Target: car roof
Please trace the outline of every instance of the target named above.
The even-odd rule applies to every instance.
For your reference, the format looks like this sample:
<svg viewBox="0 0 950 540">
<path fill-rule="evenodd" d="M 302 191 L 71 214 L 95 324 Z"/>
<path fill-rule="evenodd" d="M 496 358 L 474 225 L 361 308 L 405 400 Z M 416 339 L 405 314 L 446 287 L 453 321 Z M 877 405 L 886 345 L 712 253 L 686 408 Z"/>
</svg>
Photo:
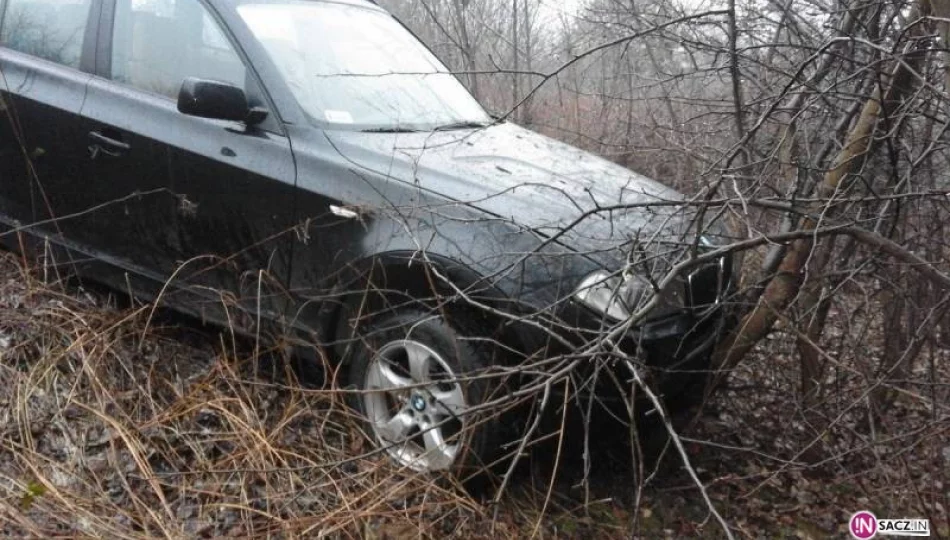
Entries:
<svg viewBox="0 0 950 540">
<path fill-rule="evenodd" d="M 317 3 L 334 3 L 365 7 L 373 7 L 377 9 L 383 9 L 376 0 L 308 0 L 306 1 Z M 263 0 L 264 3 L 281 3 L 281 0 Z M 229 4 L 228 0 L 223 0 L 225 2 Z M 1 4 L 3 0 L 0 0 Z"/>
<path fill-rule="evenodd" d="M 346 4 L 359 6 L 366 7 L 374 6 L 380 8 L 379 4 L 374 0 L 312 0 L 310 1 L 322 2 L 326 2 Z"/>
</svg>

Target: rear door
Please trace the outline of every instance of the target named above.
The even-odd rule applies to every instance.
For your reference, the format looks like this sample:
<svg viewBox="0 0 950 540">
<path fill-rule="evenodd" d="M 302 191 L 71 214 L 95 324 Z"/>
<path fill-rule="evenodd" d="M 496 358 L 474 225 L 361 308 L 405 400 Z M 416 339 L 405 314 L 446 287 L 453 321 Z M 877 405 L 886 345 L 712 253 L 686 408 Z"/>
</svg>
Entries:
<svg viewBox="0 0 950 540">
<path fill-rule="evenodd" d="M 80 111 L 94 62 L 95 34 L 100 2 L 94 0 L 0 0 L 4 9 L 0 32 L 0 220 L 6 229 L 36 224 L 20 230 L 29 230 L 65 243 L 75 239 L 72 228 L 76 220 L 70 216 L 85 209 L 74 203 L 74 195 L 84 189 L 88 149 L 81 126 Z M 3 241 L 9 246 L 20 247 L 16 235 L 3 235 Z"/>
<path fill-rule="evenodd" d="M 222 81 L 244 88 L 252 105 L 270 108 L 259 84 L 240 51 L 211 8 L 200 0 L 110 0 L 103 9 L 96 78 L 91 81 L 83 111 L 88 134 L 112 148 L 93 160 L 94 172 L 89 189 L 123 203 L 97 215 L 94 230 L 124 265 L 172 283 L 170 291 L 181 285 L 191 293 L 184 308 L 233 323 L 240 310 L 225 314 L 221 307 L 238 305 L 268 317 L 280 310 L 289 257 L 295 169 L 289 142 L 273 114 L 261 127 L 250 129 L 242 123 L 190 117 L 177 112 L 176 99 L 184 78 L 193 77 Z M 244 327 L 254 319 L 237 321 Z"/>
</svg>

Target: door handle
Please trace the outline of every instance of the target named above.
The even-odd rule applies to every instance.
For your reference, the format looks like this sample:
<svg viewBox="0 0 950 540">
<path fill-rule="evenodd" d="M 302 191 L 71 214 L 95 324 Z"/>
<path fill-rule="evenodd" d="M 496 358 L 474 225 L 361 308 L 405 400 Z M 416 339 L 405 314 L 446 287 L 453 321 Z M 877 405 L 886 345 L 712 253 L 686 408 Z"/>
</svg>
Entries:
<svg viewBox="0 0 950 540">
<path fill-rule="evenodd" d="M 360 217 L 359 213 L 349 208 L 339 206 L 335 205 L 330 205 L 330 210 L 333 215 L 344 218 L 351 219 L 359 219 Z"/>
<path fill-rule="evenodd" d="M 131 145 L 122 141 L 105 135 L 98 131 L 91 131 L 88 137 L 94 142 L 89 148 L 91 156 L 94 159 L 100 153 L 113 157 L 118 157 L 131 149 Z"/>
</svg>

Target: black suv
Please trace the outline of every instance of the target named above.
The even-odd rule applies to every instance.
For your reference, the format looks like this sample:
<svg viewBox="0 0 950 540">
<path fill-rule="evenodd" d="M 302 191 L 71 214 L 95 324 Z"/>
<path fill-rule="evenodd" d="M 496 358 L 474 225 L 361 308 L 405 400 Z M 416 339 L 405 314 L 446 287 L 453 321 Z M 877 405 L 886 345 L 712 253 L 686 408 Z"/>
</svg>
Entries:
<svg viewBox="0 0 950 540">
<path fill-rule="evenodd" d="M 37 254 L 97 281 L 249 333 L 270 329 L 319 350 L 352 393 L 354 407 L 365 416 L 368 438 L 402 464 L 419 470 L 451 469 L 479 463 L 497 451 L 506 426 L 484 406 L 546 386 L 542 377 L 613 354 L 615 364 L 642 358 L 658 374 L 666 401 L 674 405 L 695 391 L 725 318 L 719 306 L 731 278 L 730 259 L 703 257 L 716 247 L 718 230 L 676 192 L 610 162 L 488 115 L 446 68 L 396 20 L 372 2 L 357 0 L 4 0 L 0 34 L 0 218 L 5 246 Z M 630 372 L 618 371 L 613 380 L 629 382 Z"/>
</svg>

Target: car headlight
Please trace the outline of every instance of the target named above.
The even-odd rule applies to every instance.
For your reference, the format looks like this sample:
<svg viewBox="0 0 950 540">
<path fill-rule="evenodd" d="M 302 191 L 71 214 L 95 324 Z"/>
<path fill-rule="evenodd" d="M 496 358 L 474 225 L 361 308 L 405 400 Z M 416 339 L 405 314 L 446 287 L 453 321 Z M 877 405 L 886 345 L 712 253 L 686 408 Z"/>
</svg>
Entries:
<svg viewBox="0 0 950 540">
<path fill-rule="evenodd" d="M 640 307 L 650 300 L 654 292 L 653 285 L 644 277 L 635 274 L 619 275 L 603 271 L 596 271 L 581 281 L 574 294 L 574 299 L 586 306 L 615 320 L 623 320 L 628 318 Z M 685 292 L 681 283 L 677 281 L 670 286 L 668 291 L 664 292 L 658 303 L 646 318 L 650 319 L 669 314 L 684 307 Z"/>
</svg>

